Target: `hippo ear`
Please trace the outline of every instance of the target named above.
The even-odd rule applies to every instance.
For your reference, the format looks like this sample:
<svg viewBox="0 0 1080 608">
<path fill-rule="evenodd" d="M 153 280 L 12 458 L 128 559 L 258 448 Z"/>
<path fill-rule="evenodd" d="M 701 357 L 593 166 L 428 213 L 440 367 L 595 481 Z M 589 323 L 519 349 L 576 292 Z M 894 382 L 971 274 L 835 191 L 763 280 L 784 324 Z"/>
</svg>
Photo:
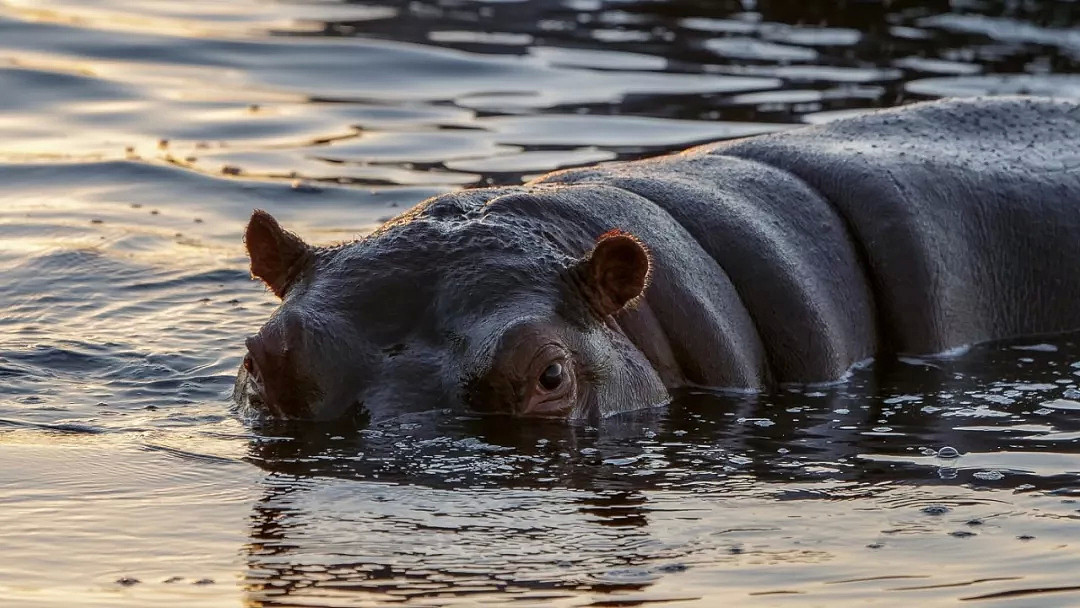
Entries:
<svg viewBox="0 0 1080 608">
<path fill-rule="evenodd" d="M 283 298 L 300 266 L 299 262 L 311 251 L 311 247 L 305 243 L 296 235 L 282 228 L 269 213 L 257 209 L 253 212 L 246 229 L 244 239 L 251 262 L 251 275 L 260 278 L 279 298 Z"/>
<path fill-rule="evenodd" d="M 589 296 L 593 308 L 605 316 L 615 313 L 630 304 L 642 295 L 647 287 L 651 276 L 651 258 L 645 246 L 634 236 L 618 230 L 614 230 L 600 237 L 591 253 L 580 263 L 586 281 L 591 288 Z"/>
</svg>

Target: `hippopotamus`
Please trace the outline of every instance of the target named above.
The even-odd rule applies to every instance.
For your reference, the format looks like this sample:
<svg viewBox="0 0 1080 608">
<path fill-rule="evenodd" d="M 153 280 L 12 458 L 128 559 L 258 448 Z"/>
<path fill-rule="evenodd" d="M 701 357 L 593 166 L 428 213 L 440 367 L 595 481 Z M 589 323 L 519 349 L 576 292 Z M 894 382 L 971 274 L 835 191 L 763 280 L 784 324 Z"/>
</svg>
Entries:
<svg viewBox="0 0 1080 608">
<path fill-rule="evenodd" d="M 244 234 L 253 274 L 281 299 L 280 306 L 247 345 L 233 396 L 243 410 L 277 418 L 374 420 L 424 410 L 454 408 L 484 413 L 569 419 L 588 418 L 665 404 L 674 389 L 707 388 L 761 391 L 787 384 L 842 382 L 853 366 L 883 354 L 934 353 L 995 339 L 1080 329 L 1080 105 L 1072 101 L 1016 97 L 930 101 L 756 137 L 706 144 L 673 155 L 554 172 L 519 186 L 466 189 L 428 199 L 352 243 L 313 247 L 256 209 Z"/>
</svg>

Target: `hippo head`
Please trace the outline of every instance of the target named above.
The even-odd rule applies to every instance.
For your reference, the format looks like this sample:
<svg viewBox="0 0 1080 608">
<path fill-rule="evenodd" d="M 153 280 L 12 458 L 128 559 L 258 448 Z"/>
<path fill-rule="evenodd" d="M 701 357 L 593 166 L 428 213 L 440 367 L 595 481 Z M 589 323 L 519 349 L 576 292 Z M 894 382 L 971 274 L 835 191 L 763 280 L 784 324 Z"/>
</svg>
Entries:
<svg viewBox="0 0 1080 608">
<path fill-rule="evenodd" d="M 482 215 L 441 218 L 430 209 L 408 212 L 360 241 L 332 247 L 314 248 L 283 228 L 266 212 L 255 211 L 244 234 L 253 273 L 283 301 L 262 328 L 245 342 L 248 350 L 238 375 L 234 396 L 242 413 L 273 418 L 377 420 L 417 411 L 459 407 L 479 412 L 550 418 L 584 418 L 664 403 L 668 393 L 647 359 L 622 331 L 612 316 L 633 305 L 647 287 L 650 274 L 650 254 L 635 237 L 617 232 L 591 238 L 583 251 L 573 254 L 543 227 L 517 219 L 501 220 Z"/>
</svg>

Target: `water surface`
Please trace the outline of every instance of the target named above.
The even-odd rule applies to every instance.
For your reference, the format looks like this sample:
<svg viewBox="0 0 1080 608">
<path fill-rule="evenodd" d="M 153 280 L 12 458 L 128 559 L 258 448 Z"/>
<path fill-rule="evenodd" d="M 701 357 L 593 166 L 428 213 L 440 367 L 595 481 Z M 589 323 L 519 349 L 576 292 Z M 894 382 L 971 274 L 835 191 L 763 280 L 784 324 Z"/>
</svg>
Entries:
<svg viewBox="0 0 1080 608">
<path fill-rule="evenodd" d="M 765 395 L 681 394 L 669 408 L 613 418 L 600 425 L 527 424 L 434 411 L 362 430 L 320 426 L 246 427 L 229 415 L 228 397 L 243 341 L 275 307 L 274 298 L 249 279 L 239 236 L 252 207 L 266 208 L 314 243 L 352 239 L 425 197 L 461 187 L 515 183 L 556 168 L 660 154 L 705 141 L 758 134 L 938 96 L 1027 92 L 1080 98 L 1080 9 L 1072 2 L 740 2 L 597 0 L 296 2 L 105 0 L 0 0 L 0 464 L 0 595 L 15 606 L 213 606 L 536 605 L 540 606 L 727 605 L 749 606 L 902 605 L 1072 606 L 1080 602 L 1080 334 L 985 345 L 948 357 L 877 361 L 841 386 L 784 390 Z"/>
</svg>

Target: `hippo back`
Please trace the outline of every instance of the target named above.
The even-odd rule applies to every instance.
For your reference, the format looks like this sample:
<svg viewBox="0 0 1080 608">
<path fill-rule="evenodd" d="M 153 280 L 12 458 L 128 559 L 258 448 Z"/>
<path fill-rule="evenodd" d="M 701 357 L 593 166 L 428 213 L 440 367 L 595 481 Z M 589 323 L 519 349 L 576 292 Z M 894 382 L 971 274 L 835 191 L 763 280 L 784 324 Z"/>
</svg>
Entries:
<svg viewBox="0 0 1080 608">
<path fill-rule="evenodd" d="M 1080 104 L 1020 97 L 945 101 L 885 111 L 773 136 L 713 145 L 703 149 L 709 154 L 756 160 L 792 173 L 823 195 L 846 221 L 855 244 L 863 252 L 885 334 L 892 351 L 928 353 L 995 338 L 1062 331 L 1080 327 Z"/>
<path fill-rule="evenodd" d="M 854 362 L 880 351 L 931 353 L 989 339 L 1080 329 L 1080 108 L 1077 103 L 1017 97 L 941 101 L 876 112 L 815 127 L 698 147 L 670 157 L 557 172 L 538 181 L 550 184 L 595 183 L 626 189 L 661 207 L 687 229 L 731 279 L 755 323 L 778 381 L 835 380 Z"/>
</svg>

